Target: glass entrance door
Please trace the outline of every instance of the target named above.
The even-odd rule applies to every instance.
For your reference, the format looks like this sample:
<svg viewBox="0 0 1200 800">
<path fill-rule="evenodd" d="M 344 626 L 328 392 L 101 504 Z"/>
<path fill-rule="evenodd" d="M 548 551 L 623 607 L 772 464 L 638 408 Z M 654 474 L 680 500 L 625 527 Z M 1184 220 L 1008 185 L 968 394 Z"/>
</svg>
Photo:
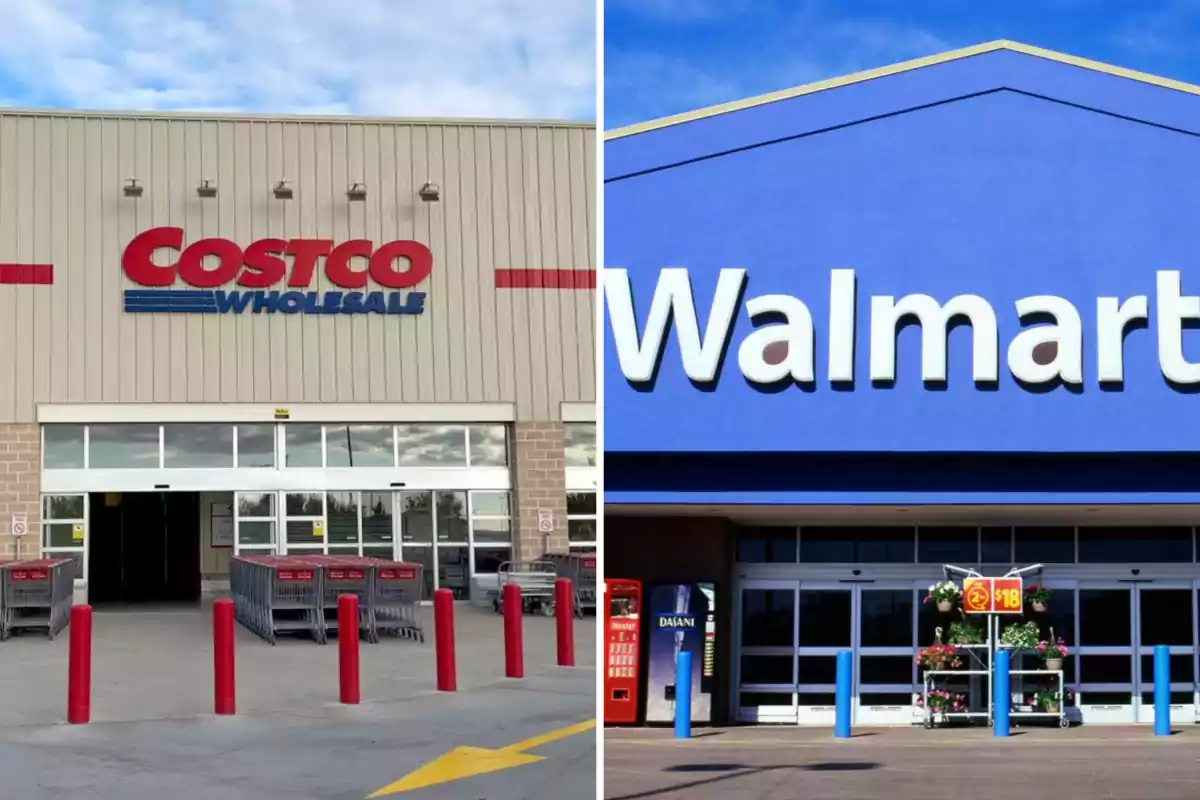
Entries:
<svg viewBox="0 0 1200 800">
<path fill-rule="evenodd" d="M 1193 723 L 1196 715 L 1196 672 L 1194 592 L 1190 583 L 1138 583 L 1136 591 L 1136 611 L 1138 623 L 1136 633 L 1137 658 L 1135 662 L 1135 676 L 1140 689 L 1136 698 L 1138 722 L 1153 723 L 1155 717 L 1153 697 L 1154 687 L 1154 647 L 1167 644 L 1169 651 L 1171 721 L 1181 723 Z"/>
<path fill-rule="evenodd" d="M 913 583 L 758 581 L 743 581 L 740 592 L 741 645 L 739 661 L 739 720 L 750 722 L 830 725 L 834 724 L 837 652 L 851 650 L 854 658 L 854 718 L 861 724 L 905 724 L 913 721 L 914 655 L 916 643 L 917 595 Z"/>
<path fill-rule="evenodd" d="M 802 724 L 833 725 L 835 714 L 836 664 L 837 652 L 854 648 L 856 627 L 855 602 L 855 586 L 851 584 L 803 582 L 799 585 L 798 609 L 797 670 L 797 723 Z"/>
<path fill-rule="evenodd" d="M 916 593 L 911 583 L 869 583 L 857 587 L 855 618 L 858 622 L 856 636 L 855 679 L 856 719 L 859 724 L 905 724 L 913 721 L 913 694 L 916 667 L 914 661 L 917 608 Z"/>
<path fill-rule="evenodd" d="M 797 609 L 798 581 L 743 581 L 740 587 L 739 606 L 740 649 L 738 665 L 738 717 L 740 721 L 755 723 L 795 723 L 797 719 L 796 692 L 797 681 L 796 668 Z"/>
<path fill-rule="evenodd" d="M 1131 583 L 1084 583 L 1080 582 L 1077 597 L 1078 646 L 1076 664 L 1076 678 L 1079 690 L 1077 701 L 1084 723 L 1134 723 L 1137 719 L 1134 702 L 1135 592 Z"/>
</svg>

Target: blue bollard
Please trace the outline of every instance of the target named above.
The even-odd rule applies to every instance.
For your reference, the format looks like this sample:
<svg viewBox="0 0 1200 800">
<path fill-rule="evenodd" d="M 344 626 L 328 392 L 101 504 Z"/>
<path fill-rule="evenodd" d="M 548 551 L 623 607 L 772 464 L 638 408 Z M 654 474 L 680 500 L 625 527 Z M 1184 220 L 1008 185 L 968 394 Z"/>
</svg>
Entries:
<svg viewBox="0 0 1200 800">
<path fill-rule="evenodd" d="M 691 723 L 691 704 L 692 656 L 690 652 L 682 651 L 677 654 L 676 663 L 674 721 L 674 734 L 676 739 L 685 739 L 690 738 Z"/>
<path fill-rule="evenodd" d="M 1002 649 L 996 652 L 993 698 L 994 707 L 993 722 L 994 737 L 1008 737 L 1010 733 L 1010 712 L 1011 698 L 1010 671 L 1010 651 Z"/>
<path fill-rule="evenodd" d="M 835 738 L 850 738 L 851 734 L 852 676 L 852 653 L 848 651 L 841 651 L 837 653 L 836 666 L 835 707 Z"/>
<path fill-rule="evenodd" d="M 1156 736 L 1169 736 L 1171 732 L 1170 717 L 1170 684 L 1169 651 L 1167 646 L 1160 645 L 1154 647 L 1154 701 L 1155 715 L 1154 732 Z"/>
</svg>

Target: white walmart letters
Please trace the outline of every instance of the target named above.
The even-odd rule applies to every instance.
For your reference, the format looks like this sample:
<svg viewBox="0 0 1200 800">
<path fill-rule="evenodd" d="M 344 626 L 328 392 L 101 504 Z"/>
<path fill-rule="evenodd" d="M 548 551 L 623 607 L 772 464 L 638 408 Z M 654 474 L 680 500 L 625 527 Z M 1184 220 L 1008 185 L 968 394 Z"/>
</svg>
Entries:
<svg viewBox="0 0 1200 800">
<path fill-rule="evenodd" d="M 697 384 L 715 381 L 739 311 L 738 303 L 748 279 L 745 268 L 721 269 L 702 337 L 687 269 L 667 268 L 660 271 L 644 333 L 639 335 L 628 271 L 606 268 L 602 281 L 621 373 L 632 383 L 651 382 L 664 348 L 669 322 L 673 317 L 684 373 Z M 998 381 L 998 329 L 995 311 L 985 298 L 968 294 L 956 296 L 942 303 L 924 293 L 900 297 L 876 296 L 869 299 L 869 375 L 873 382 L 890 383 L 896 379 L 896 328 L 907 319 L 915 319 L 921 326 L 922 380 L 933 383 L 946 382 L 948 325 L 957 319 L 971 324 L 973 381 L 988 385 Z M 746 335 L 737 350 L 738 369 L 750 383 L 764 385 L 787 381 L 810 384 L 815 380 L 814 357 L 816 338 L 812 314 L 803 301 L 789 295 L 775 294 L 748 298 L 744 308 L 752 321 L 764 323 Z M 1013 338 L 1007 349 L 1007 366 L 1018 382 L 1031 386 L 1056 381 L 1077 386 L 1083 382 L 1083 323 L 1073 303 L 1054 295 L 1024 297 L 1015 303 L 1015 314 L 1026 327 Z M 1200 320 L 1200 296 L 1183 296 L 1179 271 L 1157 272 L 1156 315 L 1159 362 L 1164 377 L 1175 385 L 1200 384 L 1200 364 L 1187 361 L 1182 347 L 1185 321 Z M 856 276 L 853 269 L 833 269 L 830 274 L 828 329 L 828 380 L 833 383 L 853 382 L 855 341 L 857 327 Z M 1102 297 L 1097 299 L 1097 368 L 1099 382 L 1119 385 L 1124 379 L 1123 341 L 1130 324 L 1148 320 L 1148 298 L 1143 295 L 1128 298 Z"/>
</svg>

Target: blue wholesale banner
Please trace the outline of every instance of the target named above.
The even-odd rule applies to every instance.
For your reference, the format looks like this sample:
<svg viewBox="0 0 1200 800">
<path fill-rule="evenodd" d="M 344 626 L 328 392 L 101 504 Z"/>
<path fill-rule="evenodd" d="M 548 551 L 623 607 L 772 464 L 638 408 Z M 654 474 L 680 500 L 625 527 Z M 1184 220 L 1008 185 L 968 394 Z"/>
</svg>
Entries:
<svg viewBox="0 0 1200 800">
<path fill-rule="evenodd" d="M 660 584 L 651 588 L 648 611 L 648 672 L 646 722 L 670 722 L 674 719 L 675 696 L 675 661 L 680 652 L 692 653 L 692 686 L 691 720 L 695 722 L 711 722 L 711 699 L 713 679 L 715 636 L 715 587 L 710 583 Z"/>
</svg>

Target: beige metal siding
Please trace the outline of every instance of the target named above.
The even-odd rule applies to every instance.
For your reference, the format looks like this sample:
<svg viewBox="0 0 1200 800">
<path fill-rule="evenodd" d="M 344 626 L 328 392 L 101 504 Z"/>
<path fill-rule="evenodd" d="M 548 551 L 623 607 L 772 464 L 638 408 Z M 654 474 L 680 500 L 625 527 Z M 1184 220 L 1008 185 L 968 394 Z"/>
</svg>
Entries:
<svg viewBox="0 0 1200 800">
<path fill-rule="evenodd" d="M 594 269 L 595 133 L 582 125 L 424 124 L 378 121 L 221 120 L 0 112 L 0 262 L 54 263 L 54 286 L 0 286 L 0 422 L 33 422 L 36 404 L 115 402 L 516 402 L 520 420 L 554 420 L 562 402 L 595 400 L 594 291 L 494 288 L 494 269 L 508 267 Z M 382 242 L 412 238 L 430 245 L 435 260 L 423 316 L 362 316 L 125 314 L 122 291 L 133 287 L 120 268 L 122 249 L 139 232 L 165 224 L 184 228 L 187 242 L 218 235 L 244 246 L 259 238 L 317 236 Z M 427 178 L 441 185 L 441 203 L 422 203 L 415 192 Z M 366 202 L 350 202 L 345 191 L 354 180 L 367 183 Z M 140 200 L 123 196 L 124 181 L 135 175 L 145 188 Z M 277 200 L 271 188 L 285 177 L 295 190 L 294 200 Z M 195 188 L 203 178 L 217 182 L 218 198 L 199 198 Z M 313 290 L 336 290 L 318 268 Z"/>
</svg>

